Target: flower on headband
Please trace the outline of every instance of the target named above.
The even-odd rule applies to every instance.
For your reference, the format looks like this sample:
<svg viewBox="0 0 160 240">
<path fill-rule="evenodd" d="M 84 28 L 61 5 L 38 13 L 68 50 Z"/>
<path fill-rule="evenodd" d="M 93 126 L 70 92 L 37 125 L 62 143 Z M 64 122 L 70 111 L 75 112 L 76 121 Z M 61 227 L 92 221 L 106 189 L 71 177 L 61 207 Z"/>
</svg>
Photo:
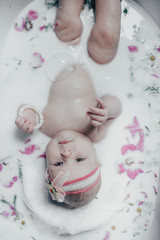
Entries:
<svg viewBox="0 0 160 240">
<path fill-rule="evenodd" d="M 61 188 L 68 178 L 68 173 L 64 174 L 62 173 L 64 172 L 60 172 L 53 181 L 51 179 L 48 172 L 48 168 L 46 171 L 46 187 L 47 187 L 52 198 L 52 199 L 57 201 L 58 202 L 64 202 L 66 194 L 62 189 L 63 188 Z"/>
</svg>

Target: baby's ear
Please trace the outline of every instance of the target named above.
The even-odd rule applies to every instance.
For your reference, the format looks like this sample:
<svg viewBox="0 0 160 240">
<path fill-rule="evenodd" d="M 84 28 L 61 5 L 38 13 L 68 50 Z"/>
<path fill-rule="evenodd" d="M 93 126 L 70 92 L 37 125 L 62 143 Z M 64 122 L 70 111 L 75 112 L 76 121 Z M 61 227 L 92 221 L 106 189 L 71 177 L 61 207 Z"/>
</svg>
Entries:
<svg viewBox="0 0 160 240">
<path fill-rule="evenodd" d="M 97 157 L 97 162 L 100 167 L 103 165 L 103 164 L 100 158 Z"/>
</svg>

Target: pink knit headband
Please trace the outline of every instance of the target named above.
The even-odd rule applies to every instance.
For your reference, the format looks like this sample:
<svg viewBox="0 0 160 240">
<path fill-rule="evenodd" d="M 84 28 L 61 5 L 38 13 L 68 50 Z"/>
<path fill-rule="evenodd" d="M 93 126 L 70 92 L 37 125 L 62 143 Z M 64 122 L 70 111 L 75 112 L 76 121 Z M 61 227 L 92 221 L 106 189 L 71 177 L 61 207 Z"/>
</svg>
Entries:
<svg viewBox="0 0 160 240">
<path fill-rule="evenodd" d="M 46 169 L 45 178 L 46 176 L 46 185 L 53 200 L 55 200 L 58 202 L 63 202 L 65 198 L 66 194 L 76 194 L 86 192 L 90 190 L 99 182 L 100 178 L 100 168 L 99 166 L 96 168 L 91 172 L 85 176 L 82 177 L 71 181 L 67 181 L 68 177 L 68 173 L 65 173 L 61 172 L 56 176 L 54 180 L 52 180 L 49 174 L 48 169 Z"/>
</svg>

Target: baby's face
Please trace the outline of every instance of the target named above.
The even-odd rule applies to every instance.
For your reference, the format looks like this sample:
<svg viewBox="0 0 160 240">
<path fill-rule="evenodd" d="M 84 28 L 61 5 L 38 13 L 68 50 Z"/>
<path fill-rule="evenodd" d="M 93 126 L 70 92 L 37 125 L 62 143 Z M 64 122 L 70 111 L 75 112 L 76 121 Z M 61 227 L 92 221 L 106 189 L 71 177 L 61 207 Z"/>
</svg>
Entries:
<svg viewBox="0 0 160 240">
<path fill-rule="evenodd" d="M 96 168 L 98 164 L 96 158 L 96 153 L 92 143 L 89 139 L 89 138 L 84 135 L 74 131 L 67 130 L 63 130 L 55 135 L 48 145 L 46 150 L 47 162 L 47 166 L 52 179 L 54 179 L 61 170 L 64 173 L 69 172 L 69 179 L 67 180 L 71 180 L 85 176 Z"/>
</svg>

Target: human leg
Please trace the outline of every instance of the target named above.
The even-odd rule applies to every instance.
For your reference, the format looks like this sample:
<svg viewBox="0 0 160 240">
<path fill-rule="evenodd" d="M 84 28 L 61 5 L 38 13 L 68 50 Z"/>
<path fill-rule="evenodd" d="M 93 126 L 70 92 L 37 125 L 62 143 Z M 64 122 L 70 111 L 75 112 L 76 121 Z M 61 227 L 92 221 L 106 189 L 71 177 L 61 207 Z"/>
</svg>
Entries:
<svg viewBox="0 0 160 240">
<path fill-rule="evenodd" d="M 89 54 L 94 61 L 100 64 L 105 64 L 109 62 L 115 57 L 118 47 L 120 33 L 121 11 L 121 7 L 120 0 L 96 0 L 96 7 L 95 12 L 96 16 L 95 25 L 94 25 L 89 38 L 88 41 L 88 50 Z"/>
<path fill-rule="evenodd" d="M 83 29 L 82 22 L 80 18 L 80 15 L 84 1 L 85 0 L 60 0 L 58 9 L 57 10 L 57 14 L 55 22 L 55 29 L 54 29 L 57 36 L 61 41 L 65 42 L 69 42 L 74 40 L 80 37 L 81 34 Z"/>
</svg>

